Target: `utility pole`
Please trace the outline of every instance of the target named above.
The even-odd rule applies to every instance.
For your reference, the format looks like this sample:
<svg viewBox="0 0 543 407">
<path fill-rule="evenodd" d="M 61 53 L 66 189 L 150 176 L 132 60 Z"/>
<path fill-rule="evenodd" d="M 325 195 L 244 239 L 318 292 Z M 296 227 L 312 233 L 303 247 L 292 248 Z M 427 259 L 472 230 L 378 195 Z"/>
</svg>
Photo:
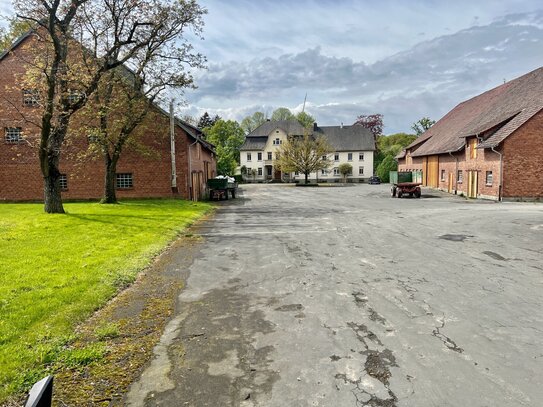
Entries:
<svg viewBox="0 0 543 407">
<path fill-rule="evenodd" d="M 303 105 L 302 112 L 302 114 L 305 110 L 305 106 L 307 97 L 307 92 L 306 92 Z"/>
<path fill-rule="evenodd" d="M 171 185 L 172 189 L 176 189 L 177 187 L 176 162 L 175 155 L 175 126 L 174 117 L 173 104 L 174 100 L 172 99 L 170 102 L 170 131 L 171 153 Z"/>
</svg>

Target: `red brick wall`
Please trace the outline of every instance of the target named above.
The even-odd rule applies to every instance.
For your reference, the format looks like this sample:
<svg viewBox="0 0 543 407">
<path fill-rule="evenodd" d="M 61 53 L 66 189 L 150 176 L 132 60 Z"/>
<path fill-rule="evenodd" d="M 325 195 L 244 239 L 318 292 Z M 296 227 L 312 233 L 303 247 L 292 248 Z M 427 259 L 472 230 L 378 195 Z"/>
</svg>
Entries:
<svg viewBox="0 0 543 407">
<path fill-rule="evenodd" d="M 540 112 L 527 122 L 511 135 L 503 141 L 504 167 L 503 194 L 505 198 L 539 198 L 543 197 L 543 112 Z"/>
<path fill-rule="evenodd" d="M 24 107 L 22 101 L 22 92 L 18 80 L 25 70 L 22 60 L 28 58 L 26 43 L 30 44 L 33 39 L 29 38 L 11 55 L 6 56 L 0 63 L 0 200 L 43 200 L 43 181 L 38 160 L 39 128 L 31 122 L 39 123 L 40 107 Z M 182 129 L 176 126 L 176 163 L 178 182 L 178 192 L 173 192 L 171 186 L 171 167 L 169 125 L 169 119 L 161 114 L 151 114 L 142 127 L 146 129 L 138 140 L 138 145 L 126 145 L 117 167 L 117 173 L 132 173 L 133 181 L 133 188 L 116 190 L 119 198 L 134 197 L 176 197 L 189 198 L 188 179 L 188 161 L 187 146 L 195 141 Z M 72 128 L 63 146 L 60 167 L 61 172 L 67 175 L 68 189 L 62 193 L 64 199 L 96 199 L 102 197 L 105 171 L 102 157 L 98 154 L 89 154 L 89 145 L 85 135 L 77 134 L 77 118 L 73 119 Z M 25 142 L 18 144 L 7 144 L 4 137 L 5 127 L 22 127 Z M 193 154 L 192 167 L 197 170 L 204 167 L 204 161 L 208 161 L 210 170 L 215 171 L 215 162 L 210 151 L 203 148 L 199 158 Z"/>
</svg>

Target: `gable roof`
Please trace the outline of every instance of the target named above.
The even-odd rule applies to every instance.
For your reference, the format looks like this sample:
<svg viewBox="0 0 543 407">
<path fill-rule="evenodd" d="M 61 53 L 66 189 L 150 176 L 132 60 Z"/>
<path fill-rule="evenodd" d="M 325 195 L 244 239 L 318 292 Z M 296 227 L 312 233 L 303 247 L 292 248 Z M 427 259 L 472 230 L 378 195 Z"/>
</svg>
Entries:
<svg viewBox="0 0 543 407">
<path fill-rule="evenodd" d="M 419 146 L 411 155 L 416 156 L 440 154 L 459 151 L 465 146 L 465 137 L 476 136 L 483 137 L 484 141 L 480 144 L 480 148 L 486 148 L 495 147 L 543 108 L 543 68 L 540 68 L 461 103 L 448 113 L 421 136 L 406 148 L 410 149 Z"/>
<path fill-rule="evenodd" d="M 374 138 L 369 129 L 357 125 L 347 126 L 322 126 L 320 127 L 315 124 L 311 129 L 305 129 L 297 120 L 287 120 L 283 121 L 267 121 L 247 135 L 244 143 L 240 149 L 242 151 L 249 151 L 264 150 L 269 136 L 273 136 L 273 132 L 278 129 L 283 130 L 289 136 L 301 136 L 305 133 L 315 136 L 322 136 L 326 138 L 335 151 L 375 151 L 375 145 Z"/>
</svg>

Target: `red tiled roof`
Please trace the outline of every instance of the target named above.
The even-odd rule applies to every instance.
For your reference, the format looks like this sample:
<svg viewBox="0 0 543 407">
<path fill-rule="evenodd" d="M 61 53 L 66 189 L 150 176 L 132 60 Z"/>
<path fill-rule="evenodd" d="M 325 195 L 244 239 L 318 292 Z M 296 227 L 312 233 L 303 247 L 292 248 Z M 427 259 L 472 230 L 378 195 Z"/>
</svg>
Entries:
<svg viewBox="0 0 543 407">
<path fill-rule="evenodd" d="M 411 155 L 418 156 L 440 154 L 457 151 L 464 147 L 465 143 L 464 137 L 479 135 L 492 129 L 494 132 L 481 144 L 481 148 L 492 147 L 497 145 L 543 108 L 543 67 L 531 72 L 459 104 L 410 145 L 408 149 L 423 144 Z"/>
</svg>

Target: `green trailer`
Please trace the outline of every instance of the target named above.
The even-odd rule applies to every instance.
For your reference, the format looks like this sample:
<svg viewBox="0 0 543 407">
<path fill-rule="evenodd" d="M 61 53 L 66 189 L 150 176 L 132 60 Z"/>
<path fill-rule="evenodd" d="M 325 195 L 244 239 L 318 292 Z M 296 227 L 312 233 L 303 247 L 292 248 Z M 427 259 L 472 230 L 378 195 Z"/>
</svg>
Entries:
<svg viewBox="0 0 543 407">
<path fill-rule="evenodd" d="M 411 172 L 410 171 L 406 172 L 390 171 L 390 183 L 392 184 L 391 191 L 391 197 L 395 197 L 400 198 L 407 194 L 411 197 L 420 198 L 421 196 L 421 187 L 420 189 L 421 182 L 412 182 L 414 181 L 418 181 L 418 177 Z"/>
<path fill-rule="evenodd" d="M 209 192 L 209 196 L 211 200 L 224 200 L 222 199 L 229 200 L 229 193 L 233 199 L 236 197 L 237 183 L 233 182 L 229 182 L 228 178 L 215 178 L 207 180 L 207 185 Z"/>
</svg>

